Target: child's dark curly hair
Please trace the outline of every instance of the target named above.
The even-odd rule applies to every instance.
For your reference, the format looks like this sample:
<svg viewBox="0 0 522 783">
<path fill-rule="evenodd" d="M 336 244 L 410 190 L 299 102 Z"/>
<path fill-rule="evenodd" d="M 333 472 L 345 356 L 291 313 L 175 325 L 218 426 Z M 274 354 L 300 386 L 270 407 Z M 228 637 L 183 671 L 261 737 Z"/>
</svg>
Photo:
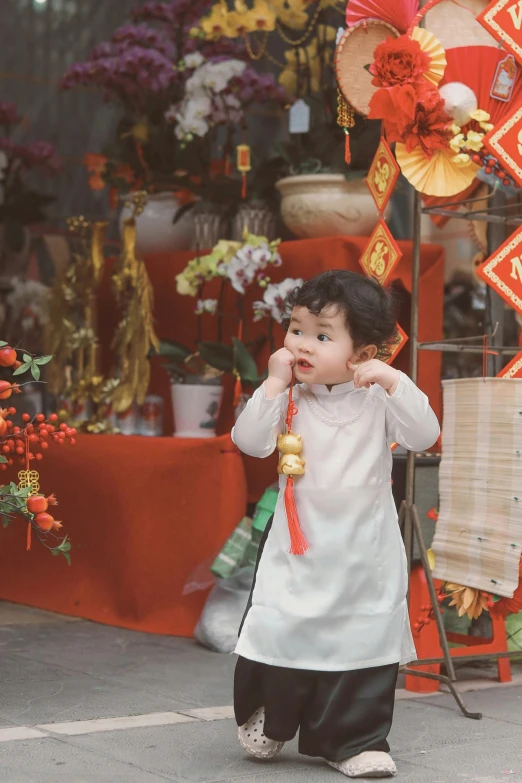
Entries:
<svg viewBox="0 0 522 783">
<path fill-rule="evenodd" d="M 304 307 L 317 316 L 327 308 L 333 307 L 345 314 L 347 328 L 353 341 L 355 351 L 367 345 L 376 345 L 378 349 L 377 358 L 386 360 L 391 354 L 390 347 L 397 335 L 394 297 L 390 291 L 382 287 L 377 280 L 351 271 L 339 270 L 332 270 L 319 275 L 292 290 L 285 299 L 282 325 L 288 330 L 293 307 Z"/>
</svg>

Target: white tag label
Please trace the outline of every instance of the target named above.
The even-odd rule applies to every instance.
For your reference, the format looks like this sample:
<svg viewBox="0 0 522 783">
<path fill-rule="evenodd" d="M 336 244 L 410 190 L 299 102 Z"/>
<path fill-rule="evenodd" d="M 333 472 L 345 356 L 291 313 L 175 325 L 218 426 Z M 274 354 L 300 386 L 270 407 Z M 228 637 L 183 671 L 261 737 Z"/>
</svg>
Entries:
<svg viewBox="0 0 522 783">
<path fill-rule="evenodd" d="M 289 133 L 293 134 L 302 133 L 307 133 L 310 129 L 310 108 L 304 100 L 299 99 L 289 108 Z"/>
<path fill-rule="evenodd" d="M 336 47 L 339 43 L 339 42 L 345 31 L 345 28 L 339 27 L 337 32 L 336 39 Z"/>
</svg>

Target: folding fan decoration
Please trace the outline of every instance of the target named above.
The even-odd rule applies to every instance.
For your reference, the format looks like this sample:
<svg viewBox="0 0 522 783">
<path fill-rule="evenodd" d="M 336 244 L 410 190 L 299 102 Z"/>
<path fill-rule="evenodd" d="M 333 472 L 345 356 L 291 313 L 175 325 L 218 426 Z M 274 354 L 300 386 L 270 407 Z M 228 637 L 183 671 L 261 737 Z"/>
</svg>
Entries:
<svg viewBox="0 0 522 783">
<path fill-rule="evenodd" d="M 393 27 L 400 33 L 405 33 L 419 9 L 419 0 L 378 0 L 349 0 L 346 11 L 346 24 L 349 27 L 359 22 L 371 19 L 382 21 L 387 23 Z"/>
<path fill-rule="evenodd" d="M 340 39 L 336 60 L 339 88 L 347 104 L 370 119 L 382 119 L 384 134 L 389 144 L 396 143 L 395 154 L 404 176 L 419 191 L 428 197 L 445 199 L 471 190 L 481 169 L 487 174 L 496 174 L 505 185 L 514 184 L 509 175 L 484 147 L 484 136 L 509 113 L 511 104 L 522 101 L 522 75 L 512 55 L 498 49 L 493 38 L 475 18 L 487 6 L 487 0 L 429 0 L 417 14 L 418 0 L 349 0 L 346 16 L 349 27 Z M 434 31 L 439 33 L 448 48 L 444 47 Z"/>
</svg>

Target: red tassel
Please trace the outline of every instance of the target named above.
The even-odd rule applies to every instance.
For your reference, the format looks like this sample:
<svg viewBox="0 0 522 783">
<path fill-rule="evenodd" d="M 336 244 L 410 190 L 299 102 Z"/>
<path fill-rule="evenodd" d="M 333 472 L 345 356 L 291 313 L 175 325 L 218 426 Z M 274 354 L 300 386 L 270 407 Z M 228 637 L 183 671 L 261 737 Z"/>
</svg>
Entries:
<svg viewBox="0 0 522 783">
<path fill-rule="evenodd" d="M 31 529 L 32 527 L 31 522 L 28 522 L 27 529 L 27 534 L 26 551 L 29 551 L 31 548 Z"/>
<path fill-rule="evenodd" d="M 244 201 L 245 200 L 247 196 L 247 173 L 243 171 L 242 176 L 242 184 L 241 197 Z"/>
<path fill-rule="evenodd" d="M 351 159 L 350 138 L 349 131 L 345 129 L 345 161 L 348 165 L 349 164 L 351 163 Z"/>
<path fill-rule="evenodd" d="M 238 373 L 236 376 L 236 381 L 234 389 L 234 407 L 238 406 L 241 400 L 241 397 L 243 392 L 241 379 Z"/>
<path fill-rule="evenodd" d="M 289 553 L 295 555 L 304 555 L 309 547 L 308 543 L 302 531 L 295 502 L 293 487 L 293 476 L 288 476 L 284 496 L 285 506 L 291 543 Z"/>
</svg>

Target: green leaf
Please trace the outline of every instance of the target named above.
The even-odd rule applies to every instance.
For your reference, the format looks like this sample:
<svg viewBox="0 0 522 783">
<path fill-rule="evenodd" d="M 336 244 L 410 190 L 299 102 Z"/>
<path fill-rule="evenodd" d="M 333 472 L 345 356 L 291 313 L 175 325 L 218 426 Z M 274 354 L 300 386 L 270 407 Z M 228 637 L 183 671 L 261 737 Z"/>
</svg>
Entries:
<svg viewBox="0 0 522 783">
<path fill-rule="evenodd" d="M 54 355 L 47 355 L 45 356 L 39 357 L 35 359 L 34 358 L 34 363 L 40 366 L 42 366 L 48 363 L 52 360 L 53 356 Z"/>
<path fill-rule="evenodd" d="M 202 359 L 213 368 L 230 373 L 234 370 L 234 355 L 232 347 L 220 343 L 208 342 L 203 342 L 198 344 L 198 350 Z"/>
<path fill-rule="evenodd" d="M 40 378 L 41 372 L 39 367 L 35 362 L 31 362 L 31 372 L 33 376 L 34 379 L 38 381 Z"/>
<path fill-rule="evenodd" d="M 8 460 L 4 455 L 0 455 L 0 464 L 5 464 L 9 461 Z"/>
<path fill-rule="evenodd" d="M 31 362 L 33 361 L 33 357 L 25 353 L 23 355 L 23 361 L 26 362 Z"/>
<path fill-rule="evenodd" d="M 32 360 L 28 361 L 27 361 L 15 370 L 13 373 L 14 376 L 20 375 L 26 372 L 32 365 Z"/>
<path fill-rule="evenodd" d="M 8 345 L 8 343 L 4 341 L 0 341 L 0 347 L 4 347 Z"/>
<path fill-rule="evenodd" d="M 258 381 L 258 370 L 255 362 L 244 343 L 233 337 L 234 351 L 234 364 L 243 382 L 244 381 L 255 383 Z"/>
<path fill-rule="evenodd" d="M 152 351 L 150 355 L 157 355 L 168 358 L 181 363 L 192 353 L 187 347 L 175 341 L 164 340 L 160 340 L 159 349 L 157 352 Z"/>
</svg>

